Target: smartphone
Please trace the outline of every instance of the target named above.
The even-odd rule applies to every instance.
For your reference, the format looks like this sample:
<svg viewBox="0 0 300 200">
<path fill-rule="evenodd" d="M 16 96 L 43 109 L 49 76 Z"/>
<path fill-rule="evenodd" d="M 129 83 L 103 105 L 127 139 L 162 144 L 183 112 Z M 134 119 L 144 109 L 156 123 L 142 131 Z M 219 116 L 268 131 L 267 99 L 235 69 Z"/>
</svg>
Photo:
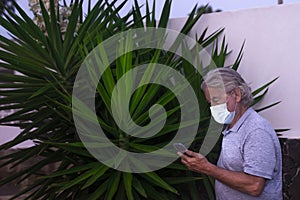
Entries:
<svg viewBox="0 0 300 200">
<path fill-rule="evenodd" d="M 186 153 L 187 148 L 181 143 L 174 143 L 173 145 L 175 149 L 179 152 L 183 153 L 185 155 L 190 156 L 187 154 Z"/>
</svg>

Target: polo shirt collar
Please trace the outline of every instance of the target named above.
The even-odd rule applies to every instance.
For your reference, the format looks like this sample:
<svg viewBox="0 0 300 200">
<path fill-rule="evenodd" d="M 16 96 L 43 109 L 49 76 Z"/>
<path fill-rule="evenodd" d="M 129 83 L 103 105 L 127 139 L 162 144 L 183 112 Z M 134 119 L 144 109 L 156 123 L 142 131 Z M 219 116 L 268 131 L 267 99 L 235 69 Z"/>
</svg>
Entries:
<svg viewBox="0 0 300 200">
<path fill-rule="evenodd" d="M 223 135 L 225 136 L 232 132 L 237 132 L 241 126 L 251 113 L 254 112 L 253 107 L 252 109 L 251 107 L 246 110 L 246 111 L 236 123 L 232 128 L 228 130 L 228 126 L 227 124 L 225 128 L 222 132 Z"/>
</svg>

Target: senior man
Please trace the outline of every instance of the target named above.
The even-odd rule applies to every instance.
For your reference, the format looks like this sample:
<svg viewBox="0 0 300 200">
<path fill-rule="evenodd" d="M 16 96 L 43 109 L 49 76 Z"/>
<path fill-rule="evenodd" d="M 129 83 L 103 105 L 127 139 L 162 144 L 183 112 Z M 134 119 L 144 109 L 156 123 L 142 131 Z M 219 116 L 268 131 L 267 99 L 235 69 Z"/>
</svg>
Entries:
<svg viewBox="0 0 300 200">
<path fill-rule="evenodd" d="M 204 173 L 215 178 L 215 191 L 217 200 L 249 200 L 253 199 L 262 200 L 282 200 L 282 161 L 280 144 L 276 134 L 270 123 L 256 112 L 251 106 L 253 101 L 251 90 L 239 73 L 230 68 L 217 68 L 207 73 L 201 86 L 205 94 L 207 100 L 211 105 L 211 114 L 217 123 L 225 124 L 223 132 L 222 146 L 220 156 L 217 165 L 210 163 L 205 157 L 198 153 L 187 150 L 186 154 L 178 153 L 181 157 L 181 162 L 187 166 L 190 170 L 200 173 Z"/>
</svg>

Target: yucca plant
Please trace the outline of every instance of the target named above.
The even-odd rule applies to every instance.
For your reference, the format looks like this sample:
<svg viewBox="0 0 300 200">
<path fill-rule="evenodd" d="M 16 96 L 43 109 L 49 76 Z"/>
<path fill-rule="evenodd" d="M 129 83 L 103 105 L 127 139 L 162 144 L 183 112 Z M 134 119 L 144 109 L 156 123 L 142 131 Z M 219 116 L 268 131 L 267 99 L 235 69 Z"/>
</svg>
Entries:
<svg viewBox="0 0 300 200">
<path fill-rule="evenodd" d="M 91 52 L 99 44 L 115 35 L 132 29 L 152 27 L 167 28 L 172 0 L 166 0 L 159 20 L 155 20 L 155 0 L 152 8 L 146 3 L 146 13 L 142 14 L 140 6 L 136 0 L 131 12 L 123 16 L 118 14 L 127 1 L 117 5 L 117 0 L 110 3 L 106 1 L 98 1 L 93 8 L 89 7 L 85 16 L 83 9 L 83 0 L 75 0 L 72 4 L 72 9 L 65 32 L 60 29 L 59 7 L 51 0 L 49 14 L 42 1 L 40 3 L 45 29 L 43 30 L 14 2 L 18 15 L 8 10 L 0 20 L 2 27 L 7 30 L 11 38 L 0 36 L 0 51 L 1 67 L 16 71 L 13 75 L 0 75 L 3 82 L 0 86 L 0 110 L 15 109 L 14 113 L 0 120 L 1 125 L 21 127 L 22 132 L 11 141 L 0 146 L 1 150 L 6 150 L 28 140 L 34 141 L 35 145 L 2 157 L 2 166 L 12 164 L 14 168 L 32 157 L 40 157 L 37 162 L 17 173 L 11 175 L 0 181 L 0 186 L 16 180 L 20 182 L 37 175 L 37 179 L 12 198 L 25 194 L 27 199 L 174 199 L 214 199 L 213 180 L 203 175 L 190 172 L 177 160 L 159 170 L 142 173 L 132 173 L 111 168 L 96 159 L 83 143 L 74 122 L 74 101 L 80 104 L 80 100 L 74 99 L 73 93 L 76 76 L 82 64 Z M 112 143 L 120 148 L 137 153 L 151 152 L 163 147 L 173 138 L 180 123 L 180 107 L 175 95 L 164 87 L 154 84 L 139 87 L 133 94 L 128 108 L 134 122 L 143 127 L 149 123 L 149 109 L 155 104 L 164 105 L 167 115 L 166 126 L 155 136 L 148 138 L 140 138 L 126 135 L 120 128 L 112 115 L 111 100 L 114 87 L 124 74 L 142 64 L 160 63 L 167 65 L 181 73 L 186 78 L 196 94 L 201 114 L 200 120 L 190 122 L 200 127 L 190 149 L 197 150 L 205 137 L 210 121 L 209 107 L 200 88 L 202 74 L 196 71 L 193 64 L 171 52 L 148 48 L 131 51 L 120 56 L 110 64 L 97 84 L 95 92 L 95 108 L 97 120 Z M 225 40 L 219 45 L 218 41 L 223 30 L 221 29 L 209 35 L 204 31 L 195 40 L 203 47 L 210 47 L 212 60 L 207 70 L 215 66 L 223 67 L 229 53 Z M 205 8 L 197 12 L 196 5 L 179 33 L 188 34 L 202 15 Z M 268 87 L 273 80 L 254 92 L 257 102 L 266 94 L 259 94 Z M 218 155 L 218 144 L 208 157 L 214 163 Z M 135 44 L 132 39 L 137 36 L 133 34 L 128 43 L 119 44 L 126 49 Z M 231 67 L 237 69 L 242 56 L 242 50 Z M 52 164 L 56 166 L 54 170 L 46 173 L 41 169 Z M 201 57 L 197 57 L 197 47 L 190 54 L 196 57 L 201 67 Z M 84 91 L 89 89 L 88 85 L 80 85 L 79 89 Z M 155 75 L 151 70 L 141 77 Z M 89 120 L 90 116 L 83 112 L 81 117 Z M 101 49 L 103 54 L 109 54 L 108 49 Z M 93 71 L 86 75 L 93 77 Z"/>
</svg>

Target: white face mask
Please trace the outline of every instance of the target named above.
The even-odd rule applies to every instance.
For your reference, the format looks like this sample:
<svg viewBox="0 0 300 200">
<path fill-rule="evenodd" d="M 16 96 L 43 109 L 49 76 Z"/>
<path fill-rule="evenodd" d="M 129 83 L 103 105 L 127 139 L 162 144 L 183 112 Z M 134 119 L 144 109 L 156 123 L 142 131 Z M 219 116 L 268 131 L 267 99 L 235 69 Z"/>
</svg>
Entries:
<svg viewBox="0 0 300 200">
<path fill-rule="evenodd" d="M 225 103 L 213 106 L 210 107 L 211 113 L 216 122 L 220 123 L 221 124 L 230 124 L 234 118 L 235 114 L 235 111 L 231 112 L 229 112 L 227 108 L 226 101 Z"/>
</svg>

